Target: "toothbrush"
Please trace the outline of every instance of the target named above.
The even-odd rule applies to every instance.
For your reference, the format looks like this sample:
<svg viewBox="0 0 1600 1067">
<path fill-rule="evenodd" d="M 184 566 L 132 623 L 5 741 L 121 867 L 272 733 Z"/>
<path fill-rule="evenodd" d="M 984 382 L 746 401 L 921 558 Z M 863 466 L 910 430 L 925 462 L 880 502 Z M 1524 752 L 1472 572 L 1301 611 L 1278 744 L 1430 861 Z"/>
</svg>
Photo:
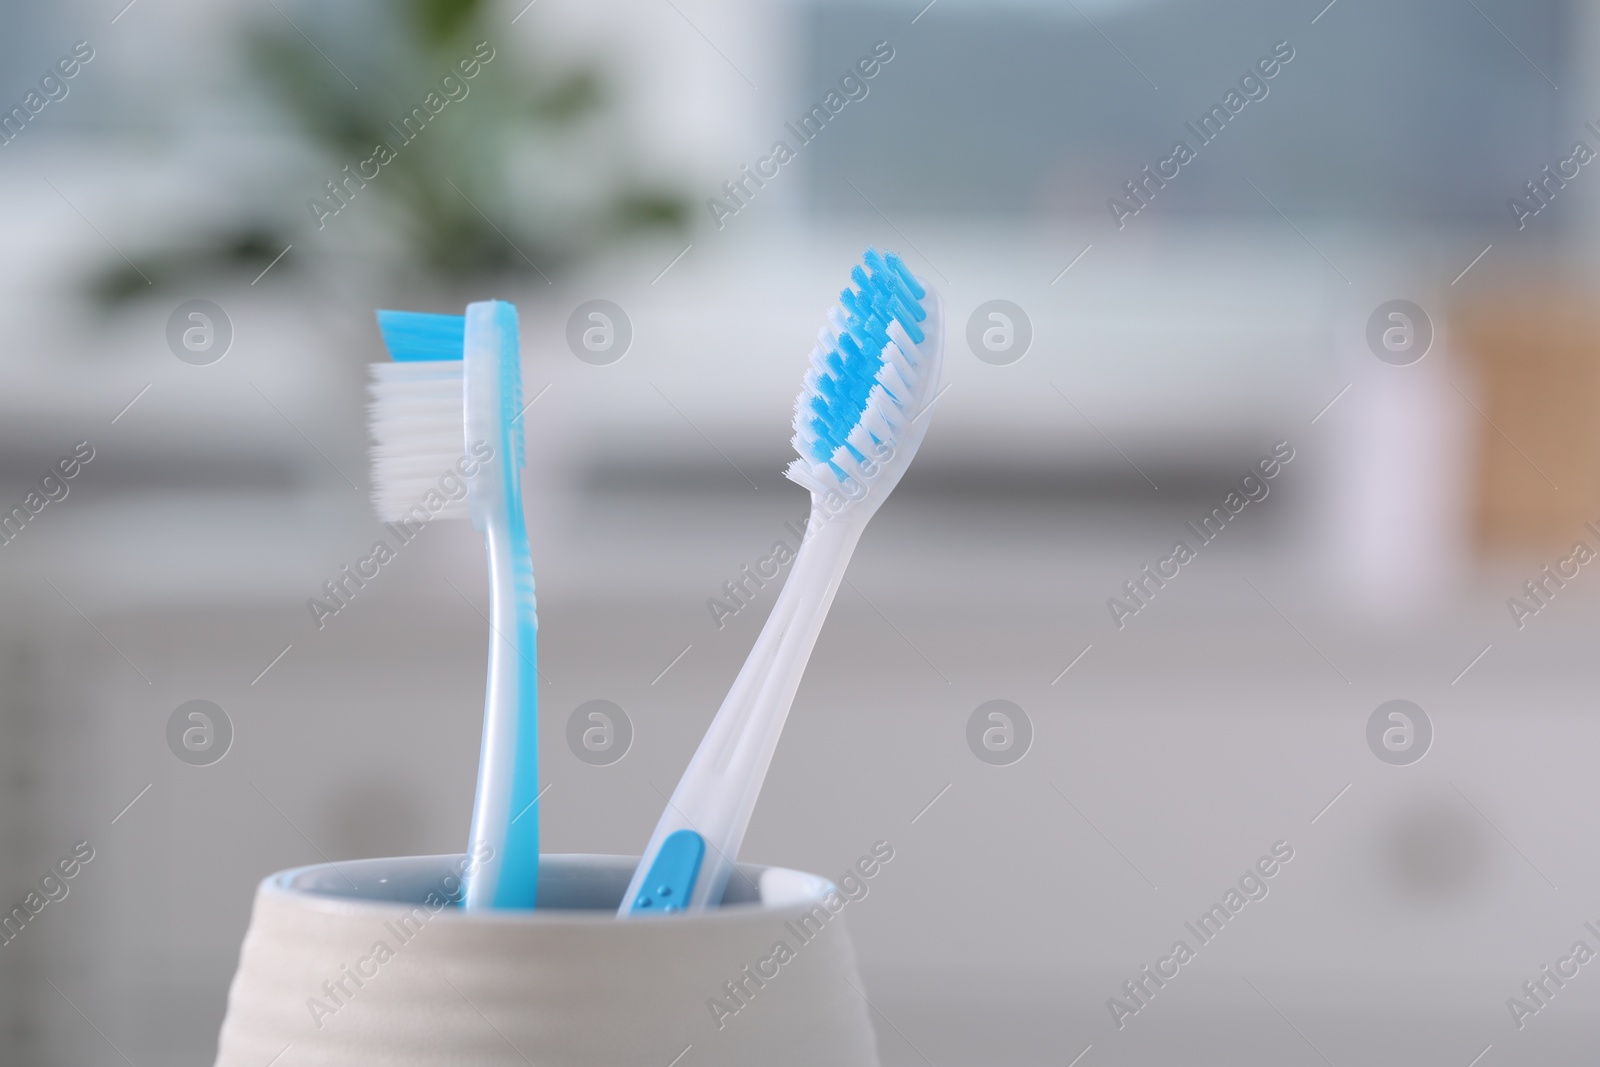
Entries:
<svg viewBox="0 0 1600 1067">
<path fill-rule="evenodd" d="M 516 308 L 500 300 L 471 303 L 463 316 L 379 310 L 377 320 L 393 362 L 371 364 L 369 415 L 372 438 L 373 503 L 380 519 L 405 526 L 443 517 L 468 517 L 485 538 L 490 575 L 491 631 L 483 733 L 469 848 L 472 863 L 463 876 L 466 909 L 534 907 L 539 863 L 536 652 L 537 619 L 531 559 L 523 515 L 519 475 L 525 460 Z M 452 501 L 449 489 L 465 481 L 466 494 Z"/>
<path fill-rule="evenodd" d="M 844 290 L 815 349 L 796 406 L 794 444 L 798 455 L 786 475 L 812 493 L 807 533 L 769 618 L 663 813 L 621 902 L 619 917 L 701 910 L 720 902 L 804 669 L 857 543 L 867 523 L 902 476 L 927 430 L 926 412 L 935 398 L 942 365 L 942 306 L 930 287 L 914 277 L 897 256 L 869 249 L 850 275 L 857 288 Z"/>
</svg>

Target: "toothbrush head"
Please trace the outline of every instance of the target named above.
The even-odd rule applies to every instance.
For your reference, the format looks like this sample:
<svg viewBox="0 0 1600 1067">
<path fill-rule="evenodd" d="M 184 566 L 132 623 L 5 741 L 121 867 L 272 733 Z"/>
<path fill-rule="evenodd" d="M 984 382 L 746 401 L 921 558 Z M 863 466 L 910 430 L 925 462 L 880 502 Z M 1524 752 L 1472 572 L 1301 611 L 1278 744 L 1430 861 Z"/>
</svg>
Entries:
<svg viewBox="0 0 1600 1067">
<path fill-rule="evenodd" d="M 927 411 L 935 399 L 942 366 L 943 333 L 942 306 L 930 286 L 915 277 L 896 254 L 883 255 L 870 247 L 850 275 L 855 287 L 845 289 L 818 341 L 796 405 L 794 444 L 799 457 L 788 466 L 787 477 L 810 490 L 814 497 L 881 501 L 899 480 L 927 429 Z"/>
<path fill-rule="evenodd" d="M 463 518 L 469 515 L 465 493 L 454 494 L 440 490 L 440 478 L 462 458 L 464 437 L 464 316 L 380 310 L 377 314 L 381 332 L 393 362 L 371 364 L 367 411 L 372 444 L 371 499 L 379 519 L 388 522 L 400 521 L 427 499 L 430 518 Z"/>
<path fill-rule="evenodd" d="M 469 517 L 480 530 L 496 516 L 522 524 L 519 474 L 526 460 L 517 313 L 510 303 L 489 299 L 469 304 L 465 316 L 379 310 L 378 323 L 393 362 L 372 363 L 368 410 L 372 444 L 372 501 L 379 518 L 388 522 Z"/>
</svg>

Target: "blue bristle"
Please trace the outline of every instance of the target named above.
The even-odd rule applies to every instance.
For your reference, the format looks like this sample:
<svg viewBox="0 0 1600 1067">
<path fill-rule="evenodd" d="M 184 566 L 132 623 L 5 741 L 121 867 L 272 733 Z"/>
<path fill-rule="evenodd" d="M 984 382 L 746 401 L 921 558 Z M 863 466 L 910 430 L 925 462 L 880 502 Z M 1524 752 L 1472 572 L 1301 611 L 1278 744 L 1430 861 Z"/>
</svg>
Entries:
<svg viewBox="0 0 1600 1067">
<path fill-rule="evenodd" d="M 896 273 L 917 301 L 921 301 L 926 295 L 926 290 L 906 267 L 900 257 L 893 253 L 887 255 L 887 263 Z"/>
<path fill-rule="evenodd" d="M 828 462 L 841 445 L 860 461 L 861 455 L 847 442 L 865 410 L 883 364 L 883 351 L 890 341 L 890 323 L 897 322 L 915 345 L 926 337 L 919 325 L 928 315 L 921 302 L 927 292 L 896 255 L 883 256 L 871 247 L 849 274 L 856 288 L 843 290 L 837 303 L 845 314 L 835 347 L 823 356 L 815 394 L 810 403 L 810 430 L 817 437 L 810 454 L 818 462 Z"/>
<path fill-rule="evenodd" d="M 394 361 L 430 361 L 461 360 L 464 356 L 465 316 L 389 310 L 378 310 L 376 314 L 385 345 Z"/>
<path fill-rule="evenodd" d="M 890 340 L 889 324 L 897 321 L 911 342 L 920 344 L 926 335 L 918 325 L 928 315 L 920 302 L 927 294 L 898 256 L 869 248 L 849 275 L 856 288 L 842 291 L 839 304 L 845 318 L 835 347 L 824 356 L 815 394 L 810 403 L 810 428 L 817 437 L 812 449 L 814 460 L 831 464 L 831 458 L 842 445 L 859 461 L 864 457 L 846 441 L 862 416 L 883 364 L 882 352 Z"/>
<path fill-rule="evenodd" d="M 840 336 L 837 347 L 841 358 L 841 369 L 856 367 L 866 358 L 862 346 L 854 335 L 850 333 L 846 333 Z"/>
</svg>

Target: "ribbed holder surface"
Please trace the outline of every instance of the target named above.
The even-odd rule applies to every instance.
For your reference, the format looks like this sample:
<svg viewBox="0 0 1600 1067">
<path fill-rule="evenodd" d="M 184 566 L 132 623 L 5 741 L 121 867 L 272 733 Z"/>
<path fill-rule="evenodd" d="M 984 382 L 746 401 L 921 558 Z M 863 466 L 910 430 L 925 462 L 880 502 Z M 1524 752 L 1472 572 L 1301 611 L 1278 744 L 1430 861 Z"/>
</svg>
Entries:
<svg viewBox="0 0 1600 1067">
<path fill-rule="evenodd" d="M 217 1067 L 500 1067 L 674 1063 L 693 1065 L 878 1067 L 874 1035 L 843 911 L 849 910 L 828 879 L 786 869 L 739 864 L 722 907 L 694 914 L 618 922 L 614 913 L 638 859 L 587 855 L 545 855 L 541 862 L 537 911 L 464 911 L 444 900 L 459 891 L 460 855 L 350 861 L 285 871 L 267 878 L 258 890 L 219 1042 Z"/>
</svg>

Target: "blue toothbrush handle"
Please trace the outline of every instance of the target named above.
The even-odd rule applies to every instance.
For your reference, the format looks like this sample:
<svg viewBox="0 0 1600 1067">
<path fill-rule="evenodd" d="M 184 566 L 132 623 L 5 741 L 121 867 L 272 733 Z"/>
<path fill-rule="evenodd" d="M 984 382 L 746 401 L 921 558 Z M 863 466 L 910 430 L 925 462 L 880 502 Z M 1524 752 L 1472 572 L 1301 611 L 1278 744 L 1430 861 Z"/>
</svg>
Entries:
<svg viewBox="0 0 1600 1067">
<path fill-rule="evenodd" d="M 535 906 L 540 854 L 540 823 L 539 800 L 541 793 L 538 756 L 537 669 L 537 625 L 530 555 L 520 507 L 513 513 L 511 562 L 513 571 L 514 641 L 504 642 L 516 656 L 514 667 L 517 678 L 515 754 L 509 805 L 510 821 L 506 829 L 504 859 L 494 906 L 500 908 L 531 908 Z"/>
<path fill-rule="evenodd" d="M 468 306 L 465 332 L 467 448 L 492 442 L 493 454 L 486 457 L 469 494 L 474 523 L 484 534 L 489 562 L 491 626 L 483 738 L 471 837 L 475 865 L 466 877 L 466 908 L 528 909 L 535 906 L 540 857 L 536 647 L 537 623 L 533 573 L 520 489 L 521 437 L 516 418 L 519 393 L 515 311 L 508 303 L 482 302 Z"/>
<path fill-rule="evenodd" d="M 530 909 L 535 905 L 540 850 L 536 648 L 537 624 L 527 542 L 518 510 L 506 529 L 490 528 L 487 538 L 492 590 L 490 649 L 483 740 L 472 836 L 474 855 L 487 854 L 467 882 L 467 907 Z"/>
</svg>

